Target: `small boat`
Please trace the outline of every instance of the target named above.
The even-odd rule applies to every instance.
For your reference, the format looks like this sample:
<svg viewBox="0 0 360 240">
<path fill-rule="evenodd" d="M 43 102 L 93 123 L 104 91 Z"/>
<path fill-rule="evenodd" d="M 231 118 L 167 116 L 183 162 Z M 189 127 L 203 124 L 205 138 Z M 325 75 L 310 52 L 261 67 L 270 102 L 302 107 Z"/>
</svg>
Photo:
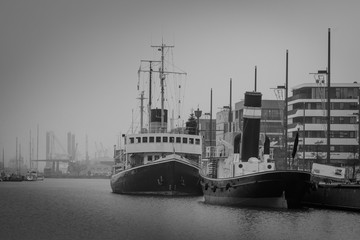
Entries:
<svg viewBox="0 0 360 240">
<path fill-rule="evenodd" d="M 304 205 L 311 207 L 318 208 L 338 209 L 347 210 L 351 210 L 360 211 L 360 186 L 359 181 L 353 182 L 349 181 L 345 176 L 345 168 L 340 167 L 336 167 L 327 165 L 314 163 L 312 166 L 312 176 L 313 186 L 310 191 L 306 193 L 302 201 Z"/>
<path fill-rule="evenodd" d="M 40 173 L 36 170 L 32 169 L 34 170 L 29 170 L 26 174 L 24 180 L 29 181 L 35 181 L 44 180 L 44 174 Z"/>
<path fill-rule="evenodd" d="M 114 149 L 114 159 L 115 163 L 110 181 L 111 188 L 114 193 L 127 194 L 172 195 L 201 195 L 202 193 L 200 184 L 199 167 L 202 151 L 202 138 L 192 130 L 183 132 L 182 130 L 175 131 L 172 127 L 168 132 L 167 111 L 164 107 L 164 91 L 165 87 L 164 82 L 166 76 L 175 72 L 165 72 L 164 65 L 164 48 L 173 47 L 163 44 L 160 46 L 156 46 L 161 53 L 161 61 L 148 61 L 150 65 L 149 89 L 149 124 L 147 129 L 143 127 L 143 108 L 144 91 L 141 92 L 141 108 L 140 114 L 141 124 L 139 133 L 123 134 L 124 142 L 124 149 Z M 157 71 L 152 71 L 152 63 L 161 63 L 159 72 L 161 91 L 161 109 L 156 108 L 152 108 L 151 97 L 151 89 L 152 73 Z M 192 122 L 197 121 L 192 116 Z"/>
<path fill-rule="evenodd" d="M 25 176 L 25 180 L 28 181 L 36 181 L 38 177 L 38 174 L 36 170 L 29 170 Z"/>
<path fill-rule="evenodd" d="M 261 93 L 257 92 L 246 92 L 245 96 L 243 118 L 243 132 L 234 136 L 229 134 L 230 141 L 222 140 L 223 145 L 227 146 L 229 155 L 225 157 L 212 157 L 208 160 L 210 165 L 216 166 L 214 171 L 207 175 L 205 170 L 201 172 L 201 183 L 203 191 L 205 203 L 214 204 L 239 206 L 240 207 L 259 207 L 282 208 L 302 208 L 301 201 L 305 193 L 309 189 L 311 174 L 308 172 L 293 170 L 275 170 L 275 164 L 268 159 L 269 147 L 269 139 L 267 138 L 265 142 L 264 155 L 263 159 L 258 159 L 259 151 L 259 141 L 261 110 Z M 234 152 L 235 139 L 239 139 L 239 134 L 241 134 L 241 147 L 236 147 L 235 149 L 241 149 L 241 156 L 239 152 Z"/>
<path fill-rule="evenodd" d="M 4 175 L 6 176 L 2 177 L 2 181 L 6 181 L 17 182 L 23 181 L 25 179 L 24 176 L 16 174 L 12 173 L 14 174 L 8 175 Z"/>
</svg>

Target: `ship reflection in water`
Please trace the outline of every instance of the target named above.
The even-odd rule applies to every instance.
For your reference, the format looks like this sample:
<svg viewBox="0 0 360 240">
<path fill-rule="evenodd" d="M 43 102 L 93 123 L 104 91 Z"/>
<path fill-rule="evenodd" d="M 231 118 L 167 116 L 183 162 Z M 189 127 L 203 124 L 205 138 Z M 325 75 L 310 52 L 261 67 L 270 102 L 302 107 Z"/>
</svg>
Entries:
<svg viewBox="0 0 360 240">
<path fill-rule="evenodd" d="M 46 179 L 46 181 L 22 182 L 0 182 L 0 239 L 70 239 L 74 240 L 83 239 L 198 239 L 203 240 L 222 239 L 358 239 L 360 232 L 358 225 L 360 213 L 330 210 L 317 210 L 311 208 L 307 210 L 282 210 L 254 208 L 235 208 L 231 207 L 205 204 L 203 196 L 184 197 L 138 196 L 113 194 L 110 190 L 108 179 Z"/>
</svg>

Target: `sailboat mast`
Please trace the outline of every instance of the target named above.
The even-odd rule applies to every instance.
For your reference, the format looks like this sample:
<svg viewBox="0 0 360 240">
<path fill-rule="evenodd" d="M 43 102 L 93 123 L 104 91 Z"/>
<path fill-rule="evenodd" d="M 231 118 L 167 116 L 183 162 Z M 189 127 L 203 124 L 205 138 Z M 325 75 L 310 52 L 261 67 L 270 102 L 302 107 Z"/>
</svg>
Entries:
<svg viewBox="0 0 360 240">
<path fill-rule="evenodd" d="M 18 161 L 18 139 L 16 136 L 16 170 L 18 170 L 18 164 L 19 166 Z"/>
<path fill-rule="evenodd" d="M 4 152 L 4 148 L 3 146 L 2 152 L 2 156 L 3 168 L 4 173 L 5 171 L 5 163 Z"/>
<path fill-rule="evenodd" d="M 30 138 L 29 141 L 30 139 L 29 144 L 29 159 L 30 171 L 32 168 L 32 151 L 31 136 L 31 129 L 29 132 L 30 137 L 28 138 Z"/>
<path fill-rule="evenodd" d="M 36 144 L 37 150 L 37 160 L 39 160 L 39 124 L 37 124 L 37 146 Z M 36 168 L 38 171 L 38 162 L 36 162 Z"/>
</svg>

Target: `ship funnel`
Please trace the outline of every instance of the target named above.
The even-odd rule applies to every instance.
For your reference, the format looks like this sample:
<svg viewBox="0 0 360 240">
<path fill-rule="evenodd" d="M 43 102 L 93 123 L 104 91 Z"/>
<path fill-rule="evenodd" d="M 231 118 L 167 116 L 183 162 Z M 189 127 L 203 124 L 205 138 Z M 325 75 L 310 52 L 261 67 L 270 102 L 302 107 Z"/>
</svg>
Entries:
<svg viewBox="0 0 360 240">
<path fill-rule="evenodd" d="M 241 157 L 242 161 L 247 162 L 249 158 L 254 157 L 258 158 L 259 150 L 260 121 L 261 119 L 261 102 L 262 94 L 259 92 L 246 92 L 245 95 L 244 105 L 243 120 L 243 131 L 241 151 Z"/>
<path fill-rule="evenodd" d="M 164 123 L 162 127 L 161 124 L 161 109 L 157 109 L 151 109 L 151 114 L 150 129 L 150 133 L 154 133 L 167 132 L 168 114 L 168 112 L 165 108 L 164 111 Z"/>
</svg>

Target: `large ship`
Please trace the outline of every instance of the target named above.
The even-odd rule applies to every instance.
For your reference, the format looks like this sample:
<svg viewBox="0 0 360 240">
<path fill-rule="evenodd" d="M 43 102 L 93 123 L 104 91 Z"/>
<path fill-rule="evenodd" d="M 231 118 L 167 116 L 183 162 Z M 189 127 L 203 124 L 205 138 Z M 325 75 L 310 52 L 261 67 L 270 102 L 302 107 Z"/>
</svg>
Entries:
<svg viewBox="0 0 360 240">
<path fill-rule="evenodd" d="M 147 61 L 150 65 L 150 70 L 144 72 L 149 72 L 149 93 L 148 116 L 149 120 L 148 129 L 143 126 L 143 108 L 144 90 L 141 94 L 141 103 L 140 112 L 141 116 L 140 131 L 137 133 L 124 134 L 124 149 L 115 149 L 114 153 L 115 165 L 113 169 L 113 174 L 110 182 L 113 193 L 128 194 L 174 195 L 201 195 L 202 193 L 199 181 L 199 167 L 202 151 L 202 140 L 193 129 L 171 128 L 168 132 L 168 110 L 164 108 L 164 102 L 165 76 L 172 74 L 178 74 L 178 72 L 166 70 L 164 64 L 164 49 L 174 47 L 163 44 L 159 46 L 155 46 L 161 53 L 161 61 Z M 151 99 L 152 87 L 152 73 L 159 73 L 161 92 L 161 108 L 153 108 Z M 154 71 L 151 64 L 160 64 L 159 71 Z"/>
<path fill-rule="evenodd" d="M 227 147 L 227 156 L 209 158 L 209 165 L 215 166 L 213 170 L 206 173 L 206 170 L 200 174 L 202 178 L 201 183 L 204 195 L 205 203 L 215 204 L 230 205 L 242 207 L 263 207 L 286 208 L 302 208 L 301 201 L 305 193 L 310 187 L 310 173 L 296 170 L 275 170 L 275 163 L 268 160 L 269 142 L 265 140 L 264 153 L 264 157 L 259 159 L 259 141 L 261 110 L 261 93 L 257 92 L 246 92 L 245 96 L 243 118 L 243 132 L 234 136 L 230 134 L 230 139 L 222 140 L 222 144 Z"/>
</svg>

